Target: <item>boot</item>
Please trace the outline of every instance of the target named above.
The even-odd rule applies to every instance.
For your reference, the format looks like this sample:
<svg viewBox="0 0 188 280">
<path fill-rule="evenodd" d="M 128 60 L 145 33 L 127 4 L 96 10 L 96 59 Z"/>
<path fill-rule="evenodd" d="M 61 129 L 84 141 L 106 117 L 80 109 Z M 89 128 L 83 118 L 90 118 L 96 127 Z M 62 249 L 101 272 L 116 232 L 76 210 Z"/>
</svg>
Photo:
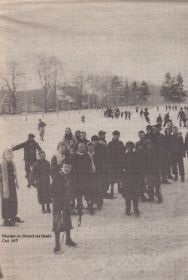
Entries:
<svg viewBox="0 0 188 280">
<path fill-rule="evenodd" d="M 140 212 L 138 208 L 136 208 L 135 210 L 134 208 L 134 213 L 136 217 L 139 217 L 140 216 Z"/>
<path fill-rule="evenodd" d="M 60 242 L 60 233 L 55 233 L 55 244 L 54 253 L 56 254 L 60 253 L 61 249 Z"/>
<path fill-rule="evenodd" d="M 48 203 L 47 206 L 47 213 L 51 213 L 50 205 Z"/>
<path fill-rule="evenodd" d="M 148 198 L 148 202 L 154 202 L 154 197 L 149 196 L 151 197 Z"/>
<path fill-rule="evenodd" d="M 45 208 L 45 204 L 42 204 L 42 212 L 43 214 L 47 213 Z"/>
<path fill-rule="evenodd" d="M 3 225 L 4 226 L 15 226 L 15 222 L 14 222 L 10 220 L 4 220 Z"/>
<path fill-rule="evenodd" d="M 181 177 L 181 181 L 182 183 L 185 182 L 185 176 L 183 174 Z"/>
<path fill-rule="evenodd" d="M 174 181 L 178 181 L 178 175 L 175 175 L 174 180 Z"/>
<path fill-rule="evenodd" d="M 88 202 L 88 210 L 91 215 L 95 214 L 94 213 L 94 210 L 92 202 Z"/>
<path fill-rule="evenodd" d="M 166 179 L 162 179 L 162 183 L 165 184 L 171 184 L 171 182 Z"/>
<path fill-rule="evenodd" d="M 127 216 L 131 216 L 131 213 L 129 209 L 126 209 L 125 212 Z"/>
<path fill-rule="evenodd" d="M 71 239 L 70 234 L 70 230 L 67 230 L 66 233 L 66 245 L 70 246 L 71 247 L 75 247 L 78 245 Z"/>
</svg>

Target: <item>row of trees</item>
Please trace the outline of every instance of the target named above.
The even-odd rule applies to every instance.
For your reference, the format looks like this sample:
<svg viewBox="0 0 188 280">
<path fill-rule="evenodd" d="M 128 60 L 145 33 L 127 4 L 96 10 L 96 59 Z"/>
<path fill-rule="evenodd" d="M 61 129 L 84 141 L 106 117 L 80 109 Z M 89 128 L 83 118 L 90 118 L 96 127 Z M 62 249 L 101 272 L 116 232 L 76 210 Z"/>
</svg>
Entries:
<svg viewBox="0 0 188 280">
<path fill-rule="evenodd" d="M 90 74 L 86 75 L 79 73 L 74 79 L 73 83 L 78 89 L 78 93 L 81 97 L 80 103 L 82 107 L 82 97 L 85 94 L 90 95 L 105 96 L 103 99 L 110 97 L 110 103 L 114 96 L 115 98 L 117 105 L 124 104 L 141 104 L 149 102 L 149 97 L 151 93 L 148 84 L 144 81 L 139 84 L 135 81 L 129 84 L 128 80 L 117 76 L 102 76 Z M 49 95 L 53 96 L 53 109 L 57 110 L 58 106 L 57 101 L 57 90 L 63 86 L 62 80 L 63 76 L 63 64 L 54 56 L 48 57 L 41 55 L 43 56 L 38 57 L 37 68 L 38 77 L 40 82 L 43 96 L 44 105 L 43 109 L 46 113 L 49 108 L 48 103 Z M 17 113 L 17 98 L 16 94 L 19 89 L 19 86 L 26 80 L 24 71 L 20 71 L 20 66 L 14 62 L 10 66 L 10 70 L 6 77 L 2 75 L 2 80 L 4 83 L 3 87 L 4 95 L 1 101 L 1 106 L 7 97 L 8 100 L 9 108 L 10 113 Z M 171 76 L 171 74 L 167 73 L 161 87 L 161 94 L 167 102 L 182 102 L 186 97 L 186 93 L 184 89 L 183 77 L 180 73 L 175 77 Z M 113 103 L 108 105 L 114 105 Z"/>
<path fill-rule="evenodd" d="M 184 82 L 182 76 L 180 72 L 177 76 L 173 76 L 169 73 L 166 73 L 163 83 L 161 87 L 161 94 L 167 102 L 178 102 L 180 103 L 184 101 L 186 97 L 186 92 L 184 89 Z"/>
</svg>

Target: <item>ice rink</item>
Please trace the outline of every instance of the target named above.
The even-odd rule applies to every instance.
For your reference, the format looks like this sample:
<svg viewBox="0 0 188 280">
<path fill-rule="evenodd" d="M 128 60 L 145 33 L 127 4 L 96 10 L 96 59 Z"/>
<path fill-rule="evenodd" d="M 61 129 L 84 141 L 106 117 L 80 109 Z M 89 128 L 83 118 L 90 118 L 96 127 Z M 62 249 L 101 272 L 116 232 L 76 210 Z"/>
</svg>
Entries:
<svg viewBox="0 0 188 280">
<path fill-rule="evenodd" d="M 63 253 L 55 256 L 53 252 L 54 244 L 53 234 L 51 230 L 52 214 L 42 214 L 37 199 L 36 188 L 27 189 L 24 169 L 23 150 L 14 152 L 18 173 L 19 183 L 18 198 L 19 216 L 26 221 L 22 224 L 11 228 L 0 226 L 0 254 L 2 271 L 6 280 L 87 280 L 113 280 L 118 280 L 122 279 L 131 280 L 188 280 L 188 158 L 184 159 L 186 174 L 184 183 L 177 182 L 170 185 L 162 185 L 162 189 L 164 200 L 163 204 L 140 203 L 141 216 L 138 220 L 135 216 L 127 217 L 124 212 L 124 200 L 118 193 L 116 199 L 110 200 L 105 200 L 103 209 L 96 212 L 94 216 L 84 213 L 81 227 L 77 226 L 77 216 L 72 217 L 74 228 L 72 232 L 73 240 L 78 243 L 78 248 L 69 248 L 62 244 Z M 25 122 L 25 115 L 11 116 L 0 116 L 0 123 L 1 131 L 0 140 L 1 154 L 4 148 L 23 142 L 27 139 L 28 133 L 34 133 L 37 141 L 46 152 L 48 161 L 56 151 L 57 143 L 61 141 L 66 127 L 71 127 L 73 132 L 77 130 L 86 130 L 88 139 L 102 129 L 107 132 L 107 141 L 111 139 L 112 131 L 116 129 L 121 132 L 121 139 L 124 143 L 130 140 L 137 141 L 138 130 L 145 130 L 146 123 L 132 107 L 132 120 L 104 118 L 102 110 L 91 110 L 68 112 L 28 115 Z M 14 242 L 2 242 L 2 234 L 27 235 L 40 234 L 52 235 L 52 238 L 20 238 Z M 39 140 L 37 126 L 39 117 L 47 124 L 44 143 Z M 158 113 L 156 108 L 149 109 L 152 124 L 154 124 Z M 169 112 L 175 125 L 177 125 L 177 112 Z M 80 120 L 82 114 L 86 115 L 86 121 L 83 125 Z M 159 112 L 163 117 L 165 112 L 162 106 Z M 188 129 L 182 129 L 184 136 Z"/>
</svg>

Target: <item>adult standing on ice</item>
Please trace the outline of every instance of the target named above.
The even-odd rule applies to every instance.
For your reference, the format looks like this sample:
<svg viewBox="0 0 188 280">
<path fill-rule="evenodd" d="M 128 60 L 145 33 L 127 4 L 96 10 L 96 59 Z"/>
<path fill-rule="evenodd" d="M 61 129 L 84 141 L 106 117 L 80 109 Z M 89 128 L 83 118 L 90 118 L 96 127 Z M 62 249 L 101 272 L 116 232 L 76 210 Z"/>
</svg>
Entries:
<svg viewBox="0 0 188 280">
<path fill-rule="evenodd" d="M 38 195 L 38 201 L 40 205 L 41 203 L 42 209 L 42 213 L 46 213 L 46 212 L 50 213 L 51 212 L 50 205 L 51 201 L 50 190 L 50 164 L 45 158 L 46 156 L 44 151 L 40 151 L 39 154 L 39 160 L 36 161 L 33 166 L 30 175 L 30 184 L 36 186 Z"/>
<path fill-rule="evenodd" d="M 17 145 L 12 148 L 13 151 L 21 149 L 24 149 L 24 154 L 25 168 L 26 174 L 25 178 L 29 180 L 29 176 L 31 169 L 32 165 L 37 161 L 36 153 L 37 151 L 41 151 L 41 147 L 39 145 L 35 140 L 35 136 L 33 134 L 29 134 L 28 136 L 28 140 L 27 141 Z M 26 186 L 30 187 L 29 182 L 28 180 L 28 185 Z"/>
<path fill-rule="evenodd" d="M 13 157 L 14 159 L 13 153 L 11 149 L 5 149 L 3 153 L 3 159 L 0 166 L 0 187 L 1 191 L 2 217 L 3 221 L 4 219 L 3 225 L 6 226 L 14 226 L 16 222 L 24 222 L 18 217 L 17 216 L 17 193 L 16 189 L 18 188 L 18 183 L 16 169 L 15 163 L 13 161 Z"/>
<path fill-rule="evenodd" d="M 41 142 L 42 141 L 44 141 L 45 128 L 46 124 L 47 123 L 45 123 L 40 119 L 39 118 L 38 129 Z"/>
</svg>

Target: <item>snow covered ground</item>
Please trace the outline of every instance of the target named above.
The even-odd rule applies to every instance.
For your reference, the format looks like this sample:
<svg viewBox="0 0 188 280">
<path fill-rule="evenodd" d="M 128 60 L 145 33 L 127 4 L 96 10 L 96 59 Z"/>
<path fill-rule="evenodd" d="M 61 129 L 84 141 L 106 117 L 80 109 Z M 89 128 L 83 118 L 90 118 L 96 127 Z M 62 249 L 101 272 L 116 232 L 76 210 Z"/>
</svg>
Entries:
<svg viewBox="0 0 188 280">
<path fill-rule="evenodd" d="M 42 214 L 38 204 L 35 188 L 27 189 L 24 173 L 23 151 L 16 151 L 14 155 L 18 170 L 20 190 L 18 190 L 19 214 L 26 222 L 14 228 L 7 228 L 0 226 L 0 243 L 1 247 L 0 254 L 0 262 L 5 279 L 14 280 L 53 280 L 72 280 L 101 279 L 154 280 L 188 280 L 188 189 L 188 174 L 184 183 L 177 182 L 170 185 L 163 185 L 162 190 L 164 198 L 164 203 L 160 205 L 147 203 L 140 203 L 140 209 L 142 214 L 140 218 L 128 217 L 124 215 L 124 199 L 117 193 L 117 199 L 111 200 L 105 200 L 103 209 L 92 216 L 86 213 L 83 217 L 82 227 L 77 227 L 77 217 L 73 217 L 74 230 L 72 232 L 73 239 L 79 244 L 78 248 L 69 248 L 62 244 L 64 251 L 61 255 L 53 255 L 54 239 L 50 238 L 19 238 L 17 242 L 2 242 L 2 234 L 36 234 L 52 234 L 51 230 L 52 214 Z M 107 131 L 107 140 L 111 140 L 111 132 L 116 129 L 120 130 L 123 142 L 130 140 L 136 141 L 138 130 L 146 128 L 146 124 L 132 108 L 132 121 L 122 119 L 116 120 L 104 118 L 102 110 L 84 111 L 86 123 L 81 123 L 80 119 L 83 112 L 63 112 L 58 114 L 52 113 L 45 115 L 28 115 L 28 122 L 25 121 L 25 116 L 21 115 L 12 117 L 8 116 L 0 118 L 0 125 L 1 129 L 0 140 L 1 153 L 4 148 L 26 141 L 28 133 L 34 133 L 38 142 L 37 123 L 39 118 L 43 118 L 47 125 L 45 139 L 40 145 L 46 151 L 48 161 L 55 151 L 57 144 L 62 138 L 66 127 L 70 126 L 73 130 L 86 130 L 89 138 L 101 129 Z M 150 110 L 153 124 L 158 113 L 155 107 Z M 171 117 L 177 125 L 177 112 L 172 112 Z M 186 171 L 188 166 L 188 158 L 184 159 Z M 164 108 L 160 108 L 160 113 L 164 116 Z M 187 130 L 182 128 L 184 136 Z"/>
</svg>

